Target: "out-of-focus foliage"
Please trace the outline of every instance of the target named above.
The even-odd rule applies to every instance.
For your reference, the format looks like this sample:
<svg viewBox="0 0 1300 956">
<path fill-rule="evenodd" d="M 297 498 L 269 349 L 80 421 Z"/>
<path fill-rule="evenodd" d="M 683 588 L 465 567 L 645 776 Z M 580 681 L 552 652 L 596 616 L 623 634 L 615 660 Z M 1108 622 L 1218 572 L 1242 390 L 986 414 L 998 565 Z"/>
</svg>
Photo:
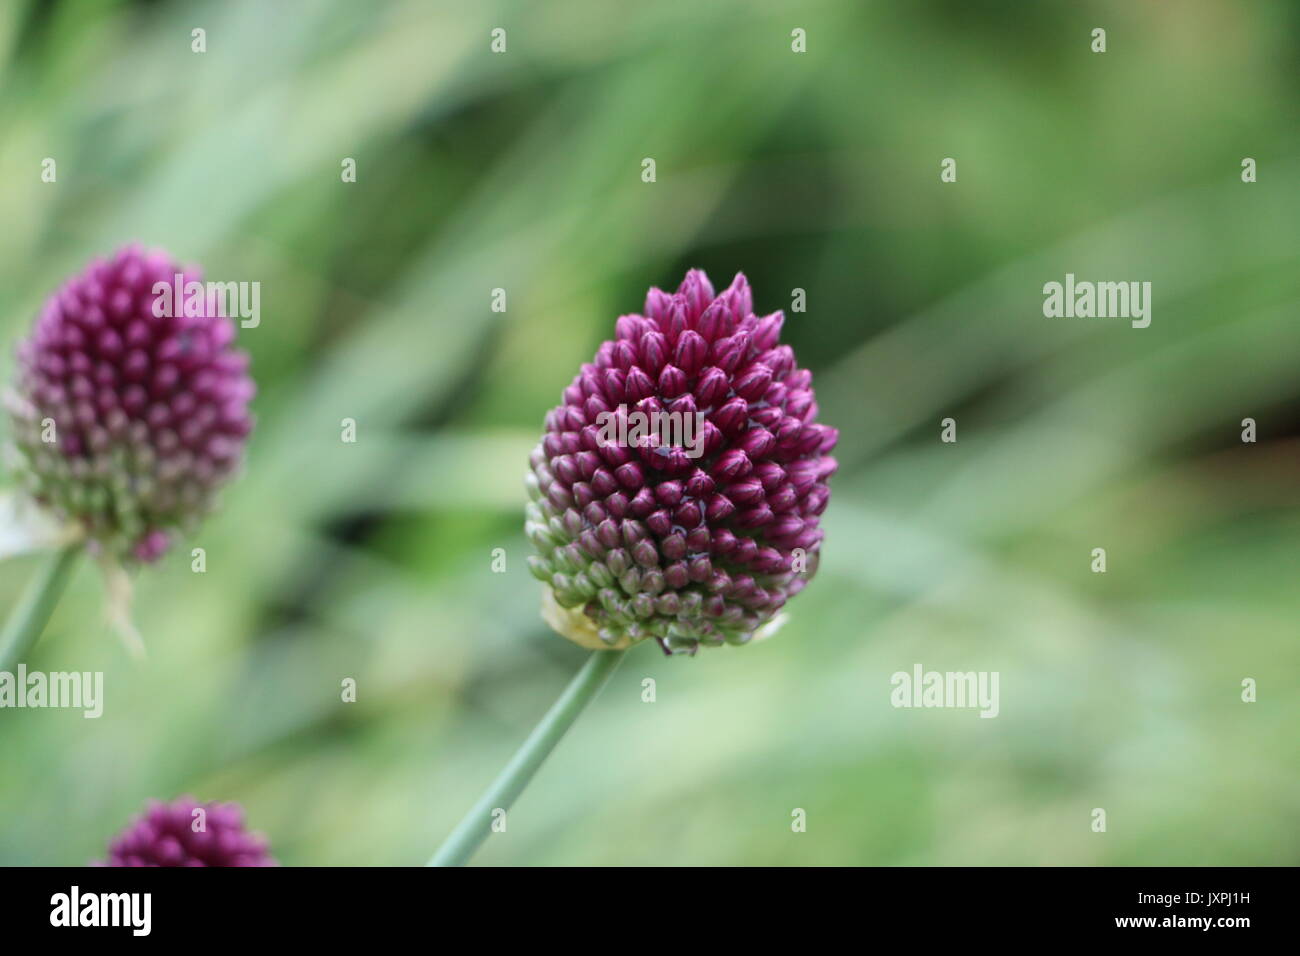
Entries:
<svg viewBox="0 0 1300 956">
<path fill-rule="evenodd" d="M 578 666 L 582 654 L 541 626 L 522 533 L 523 473 L 543 415 L 620 315 L 697 264 L 723 283 L 744 269 L 765 312 L 807 290 L 808 311 L 788 315 L 785 335 L 816 374 L 823 420 L 843 431 L 822 567 L 776 640 L 671 660 L 638 648 L 479 855 L 487 863 L 1247 864 L 1300 862 L 1300 634 L 1300 439 L 1300 80 L 1300 9 L 1292 3 L 651 2 L 63 2 L 0 3 L 0 322 L 5 358 L 58 281 L 92 257 L 131 239 L 165 247 L 218 279 L 262 282 L 262 326 L 240 333 L 261 389 L 246 472 L 191 546 L 207 550 L 207 573 L 191 573 L 187 546 L 136 580 L 136 614 L 150 657 L 134 663 L 101 622 L 102 588 L 93 564 L 83 562 L 30 667 L 105 672 L 105 713 L 0 711 L 0 863 L 89 861 L 149 796 L 239 800 L 286 864 L 411 864 L 425 860 Z M 1001 672 L 1001 714 L 891 708 L 890 675 L 913 667 Z M 1065 277 L 1153 282 L 1152 324 L 1043 317 L 1041 287 Z M 12 605 L 35 565 L 19 558 L 0 566 L 0 601 Z M 1240 443 L 1242 418 L 1258 420 L 1260 442 Z M 943 157 L 958 159 L 958 182 L 938 181 Z M 1259 161 L 1258 183 L 1240 182 L 1242 157 Z M 1093 27 L 1108 29 L 1108 53 L 1089 51 Z M 958 443 L 938 441 L 945 416 L 958 420 Z M 1108 549 L 1107 574 L 1089 571 L 1094 547 Z M 492 28 L 507 29 L 507 53 L 489 52 Z M 40 182 L 42 158 L 56 158 L 58 183 Z M 1258 680 L 1259 702 L 1240 701 L 1245 677 Z M 807 30 L 807 54 L 791 53 L 793 28 Z M 339 181 L 343 158 L 356 159 L 357 183 Z M 356 419 L 357 443 L 339 441 L 343 418 Z M 1108 811 L 1108 833 L 1090 831 L 1095 807 Z M 492 289 L 507 289 L 508 311 L 490 311 Z M 493 548 L 506 549 L 508 572 L 491 573 Z M 206 29 L 207 53 L 191 53 L 193 28 Z M 791 833 L 793 809 L 807 810 L 807 833 Z M 357 703 L 339 701 L 347 677 L 358 681 Z M 641 182 L 644 157 L 656 159 L 657 183 Z"/>
</svg>

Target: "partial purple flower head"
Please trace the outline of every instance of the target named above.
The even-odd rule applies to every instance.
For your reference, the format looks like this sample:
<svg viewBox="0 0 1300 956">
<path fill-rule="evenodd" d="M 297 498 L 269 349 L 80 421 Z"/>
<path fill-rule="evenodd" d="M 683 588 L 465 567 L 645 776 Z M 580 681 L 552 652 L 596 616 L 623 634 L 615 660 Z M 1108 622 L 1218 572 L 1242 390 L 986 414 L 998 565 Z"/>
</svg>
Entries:
<svg viewBox="0 0 1300 956">
<path fill-rule="evenodd" d="M 265 838 L 245 830 L 242 808 L 236 803 L 199 803 L 187 795 L 169 803 L 151 801 L 144 812 L 110 843 L 107 859 L 93 865 L 115 867 L 150 866 L 273 866 L 278 864 L 269 854 Z"/>
<path fill-rule="evenodd" d="M 621 648 L 651 637 L 668 653 L 749 641 L 816 572 L 823 533 L 818 521 L 828 502 L 837 430 L 818 423 L 810 372 L 798 367 L 791 346 L 778 344 L 783 314 L 754 315 L 750 288 L 742 273 L 718 296 L 703 271 L 691 270 L 674 295 L 652 287 L 643 313 L 619 317 L 613 340 L 604 342 L 564 392 L 564 403 L 547 414 L 544 439 L 532 454 L 526 531 L 540 554 L 529 560 L 533 574 L 548 585 L 544 607 L 548 622 L 566 637 L 593 648 Z"/>
<path fill-rule="evenodd" d="M 166 253 L 123 247 L 107 261 L 95 260 L 47 301 L 29 337 L 18 346 L 15 389 L 7 396 L 22 480 L 31 496 L 62 519 L 78 522 L 92 547 L 120 560 L 153 562 L 167 550 L 175 531 L 190 532 L 214 506 L 217 490 L 237 471 L 252 421 L 248 406 L 254 392 L 246 355 L 234 349 L 235 326 L 215 297 L 185 293 L 185 284 L 200 281 L 196 270 L 179 266 Z M 172 294 L 179 274 L 183 298 Z"/>
</svg>

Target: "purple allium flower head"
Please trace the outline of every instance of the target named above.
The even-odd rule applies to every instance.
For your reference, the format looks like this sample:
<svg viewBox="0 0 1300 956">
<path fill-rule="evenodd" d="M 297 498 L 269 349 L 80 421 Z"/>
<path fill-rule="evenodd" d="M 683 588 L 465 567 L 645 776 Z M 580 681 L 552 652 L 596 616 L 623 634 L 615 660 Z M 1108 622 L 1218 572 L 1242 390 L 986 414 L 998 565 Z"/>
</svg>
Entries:
<svg viewBox="0 0 1300 956">
<path fill-rule="evenodd" d="M 120 559 L 151 562 L 167 551 L 172 530 L 190 531 L 213 506 L 217 489 L 236 472 L 252 421 L 247 405 L 254 393 L 246 355 L 232 348 L 236 326 L 207 295 L 181 298 L 154 291 L 157 283 L 200 281 L 197 271 L 176 265 L 166 254 L 127 246 L 107 261 L 96 260 L 48 299 L 30 336 L 19 345 L 16 389 L 8 397 L 22 479 L 32 496 L 60 517 L 80 523 L 93 547 Z"/>
<path fill-rule="evenodd" d="M 265 838 L 245 830 L 242 809 L 236 803 L 199 803 L 187 795 L 169 803 L 151 801 L 143 813 L 110 843 L 107 860 L 94 864 L 113 867 L 149 866 L 274 866 L 277 862 L 269 855 Z"/>
<path fill-rule="evenodd" d="M 703 271 L 691 270 L 674 295 L 652 287 L 643 314 L 619 317 L 613 340 L 604 342 L 564 393 L 564 403 L 547 414 L 544 439 L 532 454 L 526 529 L 539 554 L 529 560 L 533 574 L 548 585 L 544 608 L 549 624 L 583 646 L 618 648 L 653 637 L 667 653 L 749 641 L 815 573 L 823 534 L 818 521 L 828 502 L 837 430 L 816 422 L 817 410 L 809 371 L 798 368 L 792 348 L 778 343 L 783 313 L 755 316 L 749 285 L 742 273 L 718 296 Z"/>
</svg>

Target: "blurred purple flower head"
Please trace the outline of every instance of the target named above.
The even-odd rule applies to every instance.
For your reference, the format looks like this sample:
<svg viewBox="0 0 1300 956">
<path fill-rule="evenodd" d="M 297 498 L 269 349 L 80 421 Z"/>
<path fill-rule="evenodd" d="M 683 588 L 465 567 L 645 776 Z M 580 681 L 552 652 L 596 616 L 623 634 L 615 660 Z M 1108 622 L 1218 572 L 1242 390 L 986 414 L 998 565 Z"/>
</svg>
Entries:
<svg viewBox="0 0 1300 956">
<path fill-rule="evenodd" d="M 143 813 L 110 843 L 107 860 L 93 865 L 114 867 L 153 866 L 273 866 L 277 863 L 268 853 L 265 839 L 244 829 L 242 809 L 235 803 L 199 803 L 187 795 L 169 803 L 151 801 Z"/>
<path fill-rule="evenodd" d="M 97 260 L 63 286 L 46 303 L 29 337 L 19 345 L 15 389 L 7 397 L 23 483 L 32 496 L 61 518 L 79 522 L 92 546 L 120 559 L 151 562 L 167 551 L 173 530 L 191 531 L 214 506 L 217 489 L 236 472 L 253 421 L 247 406 L 254 393 L 246 355 L 232 348 L 236 327 L 207 296 L 174 302 L 154 291 L 156 283 L 199 281 L 198 272 L 177 265 L 165 254 L 127 246 L 107 261 Z"/>
<path fill-rule="evenodd" d="M 652 287 L 643 314 L 619 317 L 613 341 L 605 341 L 564 392 L 564 403 L 547 414 L 544 438 L 532 455 L 526 530 L 539 553 L 529 561 L 533 574 L 548 585 L 546 617 L 557 630 L 584 646 L 618 648 L 653 637 L 667 653 L 749 641 L 816 572 L 823 532 L 818 521 L 828 502 L 837 430 L 818 423 L 810 372 L 798 367 L 792 348 L 778 343 L 783 313 L 755 316 L 749 284 L 741 274 L 718 296 L 703 271 L 691 270 L 674 295 Z"/>
</svg>

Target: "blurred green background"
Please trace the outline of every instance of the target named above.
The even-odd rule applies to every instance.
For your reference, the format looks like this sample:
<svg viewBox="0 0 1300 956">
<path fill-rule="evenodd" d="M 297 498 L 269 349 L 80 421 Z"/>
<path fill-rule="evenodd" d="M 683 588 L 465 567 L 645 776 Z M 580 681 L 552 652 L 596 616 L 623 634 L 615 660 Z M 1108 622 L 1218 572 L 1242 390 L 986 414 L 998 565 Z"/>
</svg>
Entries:
<svg viewBox="0 0 1300 956">
<path fill-rule="evenodd" d="M 807 290 L 807 312 L 788 315 L 785 335 L 815 374 L 823 420 L 842 431 L 821 572 L 773 641 L 668 660 L 649 645 L 632 654 L 476 859 L 491 864 L 1289 864 L 1299 863 L 1300 571 L 1300 6 L 1292 2 L 558 2 L 60 2 L 0 3 L 0 319 L 5 366 L 46 295 L 90 258 L 131 240 L 164 247 L 218 279 L 262 282 L 262 326 L 240 332 L 261 390 L 246 471 L 197 538 L 136 579 L 136 616 L 150 655 L 135 663 L 103 622 L 100 575 L 83 561 L 29 667 L 105 672 L 105 716 L 92 722 L 76 711 L 0 711 L 0 863 L 79 864 L 94 857 L 150 796 L 239 800 L 285 864 L 417 864 L 427 858 L 576 670 L 584 654 L 543 627 L 522 531 L 523 473 L 546 411 L 622 314 L 699 265 L 721 286 L 745 270 L 761 312 L 790 307 L 793 288 Z M 891 708 L 889 676 L 919 663 L 927 669 L 1001 672 L 1001 714 Z M 1152 324 L 1042 316 L 1042 285 L 1065 276 L 1153 282 Z M 0 601 L 11 606 L 37 564 L 23 557 L 0 566 Z M 188 547 L 206 548 L 207 573 L 191 573 Z M 1090 573 L 1092 548 L 1107 548 L 1109 572 Z M 1259 443 L 1239 441 L 1245 416 L 1259 421 Z M 938 441 L 945 416 L 958 420 L 958 443 Z M 958 160 L 958 182 L 939 182 L 942 158 Z M 1258 160 L 1258 183 L 1240 181 L 1242 157 Z M 1090 52 L 1092 28 L 1108 30 L 1108 52 Z M 58 160 L 56 185 L 39 181 L 45 156 Z M 492 28 L 507 30 L 507 53 L 489 52 Z M 356 158 L 357 183 L 340 182 L 342 158 Z M 357 420 L 357 443 L 340 442 L 341 419 Z M 1245 677 L 1258 680 L 1258 703 L 1240 701 Z M 492 549 L 507 550 L 508 572 L 491 573 Z M 191 53 L 192 28 L 206 29 L 207 53 Z M 657 160 L 657 183 L 641 182 L 642 158 Z M 345 677 L 358 681 L 357 703 L 340 702 Z M 1108 811 L 1107 833 L 1091 832 L 1094 807 Z M 807 53 L 791 52 L 792 29 L 807 30 Z M 507 313 L 489 309 L 495 287 L 507 289 Z M 807 833 L 791 832 L 792 809 L 807 811 Z"/>
</svg>

